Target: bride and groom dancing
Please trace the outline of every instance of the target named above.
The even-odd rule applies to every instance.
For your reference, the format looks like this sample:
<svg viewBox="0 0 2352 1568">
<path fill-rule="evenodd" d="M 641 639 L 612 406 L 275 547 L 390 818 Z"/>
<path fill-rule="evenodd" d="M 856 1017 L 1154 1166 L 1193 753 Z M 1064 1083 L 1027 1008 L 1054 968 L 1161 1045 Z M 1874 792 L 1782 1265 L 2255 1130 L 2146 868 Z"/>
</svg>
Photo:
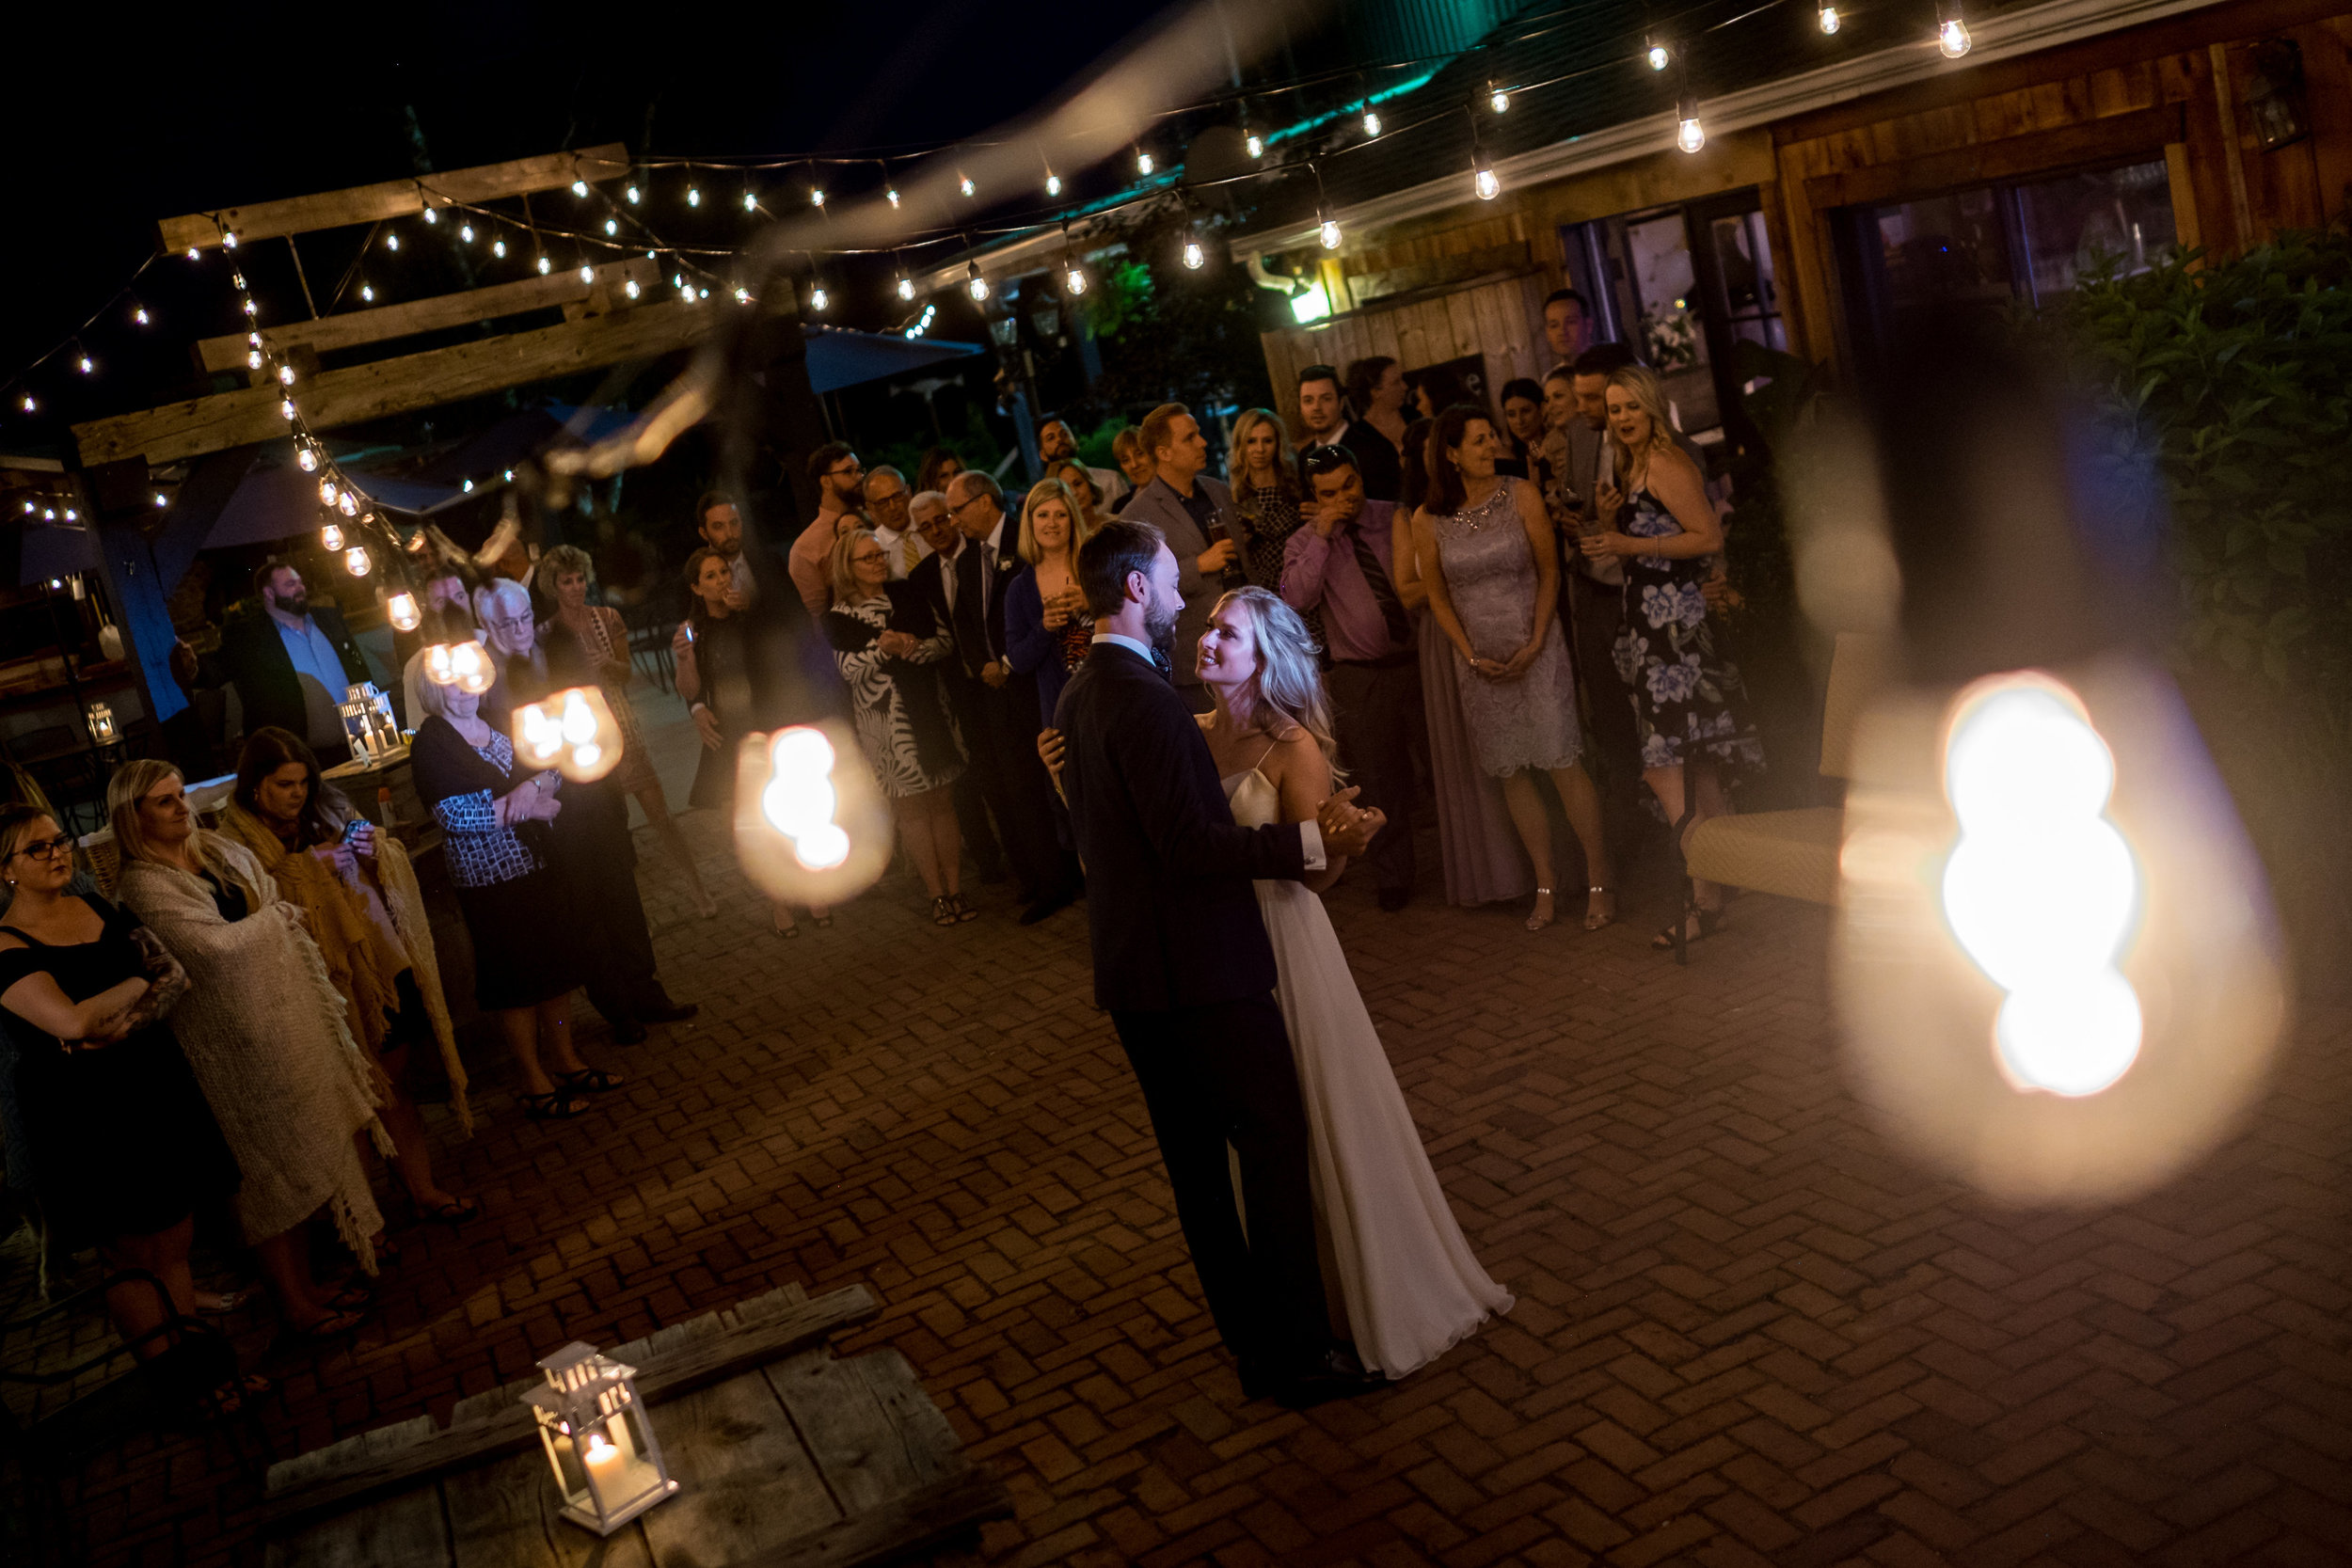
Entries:
<svg viewBox="0 0 2352 1568">
<path fill-rule="evenodd" d="M 1182 610 L 1177 562 L 1155 528 L 1114 518 L 1081 547 L 1076 577 L 1095 619 L 1094 647 L 1062 695 L 1042 747 L 1062 752 L 1058 772 L 1087 873 L 1098 1004 L 1110 1013 L 1147 1101 L 1187 1241 L 1219 1332 L 1236 1356 L 1246 1395 L 1309 1404 L 1401 1376 L 1440 1354 L 1513 1300 L 1480 1269 L 1449 1209 L 1316 892 L 1366 847 L 1385 818 L 1332 790 L 1330 728 L 1311 639 L 1293 610 L 1259 588 L 1227 594 L 1201 638 L 1198 671 L 1218 698 L 1216 713 L 1197 721 L 1160 672 L 1158 656 Z"/>
</svg>

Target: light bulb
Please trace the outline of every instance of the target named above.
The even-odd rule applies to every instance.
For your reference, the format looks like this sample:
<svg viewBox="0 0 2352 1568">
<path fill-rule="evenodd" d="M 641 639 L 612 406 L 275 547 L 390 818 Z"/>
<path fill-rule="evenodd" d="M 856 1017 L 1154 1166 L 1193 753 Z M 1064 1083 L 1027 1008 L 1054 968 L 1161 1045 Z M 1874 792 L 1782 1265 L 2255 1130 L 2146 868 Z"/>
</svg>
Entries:
<svg viewBox="0 0 2352 1568">
<path fill-rule="evenodd" d="M 229 250 L 234 250 L 238 245 L 238 237 L 232 230 L 223 234 L 222 241 L 224 247 Z"/>
<path fill-rule="evenodd" d="M 1058 175 L 1049 170 L 1045 182 L 1045 192 L 1050 197 L 1058 197 L 1062 188 L 1062 182 Z"/>
<path fill-rule="evenodd" d="M 814 311 L 822 312 L 829 309 L 829 295 L 827 290 L 820 283 L 814 286 L 811 295 L 811 307 Z"/>
<path fill-rule="evenodd" d="M 551 261 L 547 257 L 541 254 L 536 261 L 537 270 L 542 276 L 549 275 L 551 271 Z"/>
<path fill-rule="evenodd" d="M 186 253 L 187 259 L 192 261 L 200 260 L 200 254 L 198 246 L 190 246 Z"/>
<path fill-rule="evenodd" d="M 1325 249 L 1338 249 L 1343 241 L 1341 227 L 1335 219 L 1326 216 L 1319 225 L 1319 240 Z"/>
<path fill-rule="evenodd" d="M 1262 158 L 1264 151 L 1264 143 L 1261 135 L 1253 131 L 1246 134 L 1245 144 L 1248 156 L 1254 160 Z"/>
<path fill-rule="evenodd" d="M 1698 116 L 1697 100 L 1686 96 L 1677 105 L 1678 127 L 1677 136 L 1677 145 L 1685 154 L 1695 154 L 1705 146 L 1706 136 Z"/>
<path fill-rule="evenodd" d="M 1507 91 L 1489 83 L 1488 101 L 1491 111 L 1498 115 L 1505 113 L 1509 106 L 1510 100 Z"/>
<path fill-rule="evenodd" d="M 257 305 L 251 298 L 246 298 L 242 303 L 243 311 L 249 317 L 257 316 Z"/>
<path fill-rule="evenodd" d="M 297 453 L 298 465 L 304 472 L 315 472 L 319 465 L 319 456 L 315 450 L 306 445 L 299 448 Z"/>
<path fill-rule="evenodd" d="M 493 242 L 491 249 L 495 258 L 503 259 L 507 253 L 507 246 L 502 238 Z"/>
<path fill-rule="evenodd" d="M 421 625 L 421 614 L 415 596 L 406 591 L 392 594 L 387 601 L 387 619 L 399 631 L 413 631 Z"/>
<path fill-rule="evenodd" d="M 1966 55 L 1972 47 L 1973 40 L 1966 24 L 1956 15 L 1940 22 L 1938 37 L 1938 48 L 1947 58 L 1957 59 Z"/>
<path fill-rule="evenodd" d="M 462 224 L 459 232 L 461 242 L 470 244 L 475 237 L 473 229 L 469 222 Z"/>
<path fill-rule="evenodd" d="M 594 284 L 594 269 L 591 264 L 583 263 L 579 270 L 580 280 L 583 284 Z"/>
<path fill-rule="evenodd" d="M 338 526 L 331 523 L 321 528 L 320 538 L 321 546 L 324 550 L 330 553 L 342 550 L 344 546 L 342 530 Z"/>
<path fill-rule="evenodd" d="M 639 187 L 633 183 L 625 188 L 625 198 L 630 205 L 639 204 L 641 200 L 641 192 Z"/>
<path fill-rule="evenodd" d="M 366 577 L 372 568 L 372 562 L 366 548 L 354 546 L 344 553 L 344 562 L 347 570 L 353 577 Z"/>
<path fill-rule="evenodd" d="M 1152 155 L 1147 150 L 1138 150 L 1136 160 L 1138 176 L 1148 177 L 1154 171 L 1155 164 Z"/>
<path fill-rule="evenodd" d="M 1488 201 L 1497 198 L 1502 188 L 1499 178 L 1482 157 L 1474 167 L 1474 190 L 1479 198 Z"/>
<path fill-rule="evenodd" d="M 1068 294 L 1074 297 L 1086 293 L 1089 285 L 1087 276 L 1079 266 L 1073 262 L 1067 265 L 1065 273 L 1065 290 Z"/>
<path fill-rule="evenodd" d="M 690 207 L 699 207 L 700 201 L 700 195 L 698 187 L 690 186 L 687 196 L 687 200 Z"/>
<path fill-rule="evenodd" d="M 625 290 L 627 296 L 632 299 L 640 297 L 641 292 L 640 284 L 632 278 L 625 282 Z"/>
<path fill-rule="evenodd" d="M 374 292 L 370 284 L 363 281 L 358 292 L 364 303 L 372 303 L 374 298 Z"/>
<path fill-rule="evenodd" d="M 977 303 L 984 303 L 989 296 L 990 289 L 976 261 L 968 262 L 967 294 Z"/>
<path fill-rule="evenodd" d="M 477 641 L 468 641 L 450 649 L 449 664 L 453 681 L 463 690 L 478 695 L 489 689 L 497 678 L 496 667 L 484 644 Z"/>
<path fill-rule="evenodd" d="M 319 493 L 322 504 L 330 507 L 334 505 L 340 492 L 332 478 L 322 480 L 319 488 Z"/>
<path fill-rule="evenodd" d="M 899 209 L 901 200 L 899 193 L 893 187 L 885 190 L 886 199 L 894 210 Z"/>
<path fill-rule="evenodd" d="M 232 286 L 241 292 L 246 291 L 247 287 L 246 278 L 242 272 L 233 272 L 232 277 Z"/>
<path fill-rule="evenodd" d="M 1838 31 L 1840 21 L 1836 8 L 1833 5 L 1822 5 L 1819 12 L 1819 20 L 1821 32 L 1826 35 L 1834 35 Z"/>
<path fill-rule="evenodd" d="M 278 377 L 282 385 L 290 386 L 294 383 L 295 375 L 294 371 L 291 365 L 281 365 L 278 372 Z"/>
<path fill-rule="evenodd" d="M 1198 235 L 1188 235 L 1184 244 L 1182 254 L 1183 264 L 1188 269 L 1199 270 L 1205 264 L 1205 250 Z"/>
<path fill-rule="evenodd" d="M 959 186 L 961 194 L 968 198 L 976 194 L 975 182 L 967 176 L 960 174 L 959 179 Z"/>
<path fill-rule="evenodd" d="M 1662 42 L 1650 41 L 1646 48 L 1646 57 L 1649 68 L 1655 71 L 1664 71 L 1670 60 L 1669 51 Z"/>
<path fill-rule="evenodd" d="M 821 186 L 811 189 L 811 205 L 817 208 L 822 208 L 826 202 L 826 191 Z M 755 205 L 755 199 L 747 190 L 745 204 L 748 211 Z"/>
<path fill-rule="evenodd" d="M 422 220 L 429 225 L 437 225 L 438 218 L 437 211 L 429 206 L 422 210 Z"/>
<path fill-rule="evenodd" d="M 358 510 L 358 499 L 355 493 L 347 489 L 341 494 L 337 504 L 340 511 L 346 516 L 356 516 Z"/>
<path fill-rule="evenodd" d="M 1367 136 L 1375 137 L 1381 134 L 1382 126 L 1380 117 L 1376 111 L 1367 107 L 1363 114 L 1362 122 L 1364 133 Z"/>
<path fill-rule="evenodd" d="M 617 220 L 608 218 L 604 225 L 604 230 L 609 237 L 616 237 L 618 229 Z"/>
<path fill-rule="evenodd" d="M 135 309 L 134 318 L 136 324 L 143 325 L 150 325 L 151 319 L 147 309 L 142 306 Z"/>
<path fill-rule="evenodd" d="M 161 492 L 157 492 L 153 497 L 153 503 L 159 509 L 166 509 L 168 505 L 167 498 Z"/>
<path fill-rule="evenodd" d="M 469 477 L 461 480 L 461 490 L 465 493 L 470 493 L 474 488 L 474 482 Z"/>
<path fill-rule="evenodd" d="M 27 391 L 22 398 L 21 406 L 24 413 L 30 414 L 36 412 L 38 406 L 35 397 Z"/>
<path fill-rule="evenodd" d="M 397 232 L 387 233 L 386 240 L 387 248 L 396 252 L 400 247 L 400 237 Z"/>
<path fill-rule="evenodd" d="M 262 367 L 262 356 L 259 350 L 249 350 L 246 358 L 246 362 L 249 370 L 258 371 Z"/>
<path fill-rule="evenodd" d="M 572 183 L 571 188 L 572 194 L 577 198 L 585 198 L 589 193 L 589 188 L 584 180 L 576 179 Z"/>
<path fill-rule="evenodd" d="M 908 276 L 902 274 L 897 278 L 896 291 L 898 298 L 904 301 L 911 301 L 914 298 L 915 291 L 913 281 Z"/>
<path fill-rule="evenodd" d="M 739 305 L 748 305 L 753 297 L 745 287 L 739 285 L 733 291 L 734 298 Z"/>
<path fill-rule="evenodd" d="M 294 421 L 296 418 L 296 410 L 295 405 L 291 398 L 281 400 L 279 410 L 281 417 L 290 422 Z"/>
</svg>

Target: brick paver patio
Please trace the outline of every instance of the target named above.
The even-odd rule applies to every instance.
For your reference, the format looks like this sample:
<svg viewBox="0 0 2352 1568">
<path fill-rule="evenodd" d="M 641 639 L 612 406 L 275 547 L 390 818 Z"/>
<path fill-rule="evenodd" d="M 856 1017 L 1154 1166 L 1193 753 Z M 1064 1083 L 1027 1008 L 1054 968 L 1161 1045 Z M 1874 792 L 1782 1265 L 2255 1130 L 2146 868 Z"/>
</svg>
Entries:
<svg viewBox="0 0 2352 1568">
<path fill-rule="evenodd" d="M 940 932 L 893 883 L 789 944 L 772 940 L 739 882 L 716 922 L 689 921 L 647 845 L 667 974 L 706 1014 L 631 1051 L 589 1050 L 633 1079 L 585 1122 L 532 1127 L 514 1113 L 501 1063 L 479 1062 L 487 1126 L 446 1164 L 489 1212 L 464 1231 L 409 1228 L 380 1314 L 343 1349 L 275 1362 L 286 1387 L 271 1423 L 287 1453 L 493 1388 L 568 1337 L 611 1344 L 786 1282 L 869 1284 L 886 1310 L 846 1347 L 901 1350 L 975 1453 L 1007 1476 L 1020 1507 L 962 1561 L 1082 1564 L 2088 1563 L 2342 1562 L 2352 1558 L 2352 1360 L 2346 1354 L 2346 1019 L 2306 1020 L 2249 1131 L 2170 1188 L 2122 1209 L 2075 1213 L 2006 1212 L 1924 1174 L 1883 1143 L 1848 1093 L 1823 1004 L 1824 912 L 1755 898 L 1684 972 L 1646 948 L 1647 923 L 1529 937 L 1513 913 L 1420 905 L 1386 918 L 1351 884 L 1331 904 L 1437 1166 L 1481 1259 L 1519 1298 L 1512 1315 L 1397 1388 L 1303 1415 L 1244 1402 L 1186 1264 L 1144 1112 L 1107 1023 L 1090 1006 L 1082 913 L 1022 931 L 993 888 L 985 922 Z M 87 1471 L 77 1506 L 101 1561 L 255 1560 L 250 1503 L 217 1441 L 141 1441 Z M 689 832 L 723 860 L 707 813 Z"/>
</svg>

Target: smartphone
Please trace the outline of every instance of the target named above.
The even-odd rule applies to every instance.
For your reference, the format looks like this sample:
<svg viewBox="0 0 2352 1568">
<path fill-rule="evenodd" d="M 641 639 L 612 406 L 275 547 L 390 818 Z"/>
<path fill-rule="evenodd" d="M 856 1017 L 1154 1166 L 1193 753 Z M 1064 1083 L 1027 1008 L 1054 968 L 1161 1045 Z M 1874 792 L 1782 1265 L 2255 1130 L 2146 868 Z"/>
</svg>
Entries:
<svg viewBox="0 0 2352 1568">
<path fill-rule="evenodd" d="M 369 819 L 362 816 L 356 816 L 347 822 L 341 835 L 341 844 L 347 847 L 352 844 L 361 832 L 373 826 Z"/>
</svg>

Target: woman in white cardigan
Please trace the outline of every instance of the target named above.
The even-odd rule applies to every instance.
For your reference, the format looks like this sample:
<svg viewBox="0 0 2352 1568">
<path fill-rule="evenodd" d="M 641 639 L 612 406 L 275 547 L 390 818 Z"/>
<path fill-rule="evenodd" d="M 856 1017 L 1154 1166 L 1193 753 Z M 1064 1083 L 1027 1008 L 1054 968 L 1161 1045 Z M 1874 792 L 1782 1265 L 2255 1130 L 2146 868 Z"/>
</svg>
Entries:
<svg viewBox="0 0 2352 1568">
<path fill-rule="evenodd" d="M 244 1177 L 236 1200 L 237 1216 L 294 1335 L 328 1338 L 358 1326 L 369 1299 L 363 1285 L 329 1293 L 311 1276 L 298 1227 L 324 1206 L 331 1212 L 341 1238 L 368 1275 L 376 1272 L 372 1242 L 383 1225 L 352 1138 L 365 1129 L 390 1153 L 374 1110 L 381 1098 L 373 1069 L 348 1030 L 344 1006 L 299 915 L 247 849 L 196 826 L 184 800 L 182 776 L 167 764 L 145 759 L 128 764 L 111 780 L 106 796 L 121 865 L 117 892 L 188 972 L 191 989 L 171 1018 L 173 1028 Z"/>
</svg>

